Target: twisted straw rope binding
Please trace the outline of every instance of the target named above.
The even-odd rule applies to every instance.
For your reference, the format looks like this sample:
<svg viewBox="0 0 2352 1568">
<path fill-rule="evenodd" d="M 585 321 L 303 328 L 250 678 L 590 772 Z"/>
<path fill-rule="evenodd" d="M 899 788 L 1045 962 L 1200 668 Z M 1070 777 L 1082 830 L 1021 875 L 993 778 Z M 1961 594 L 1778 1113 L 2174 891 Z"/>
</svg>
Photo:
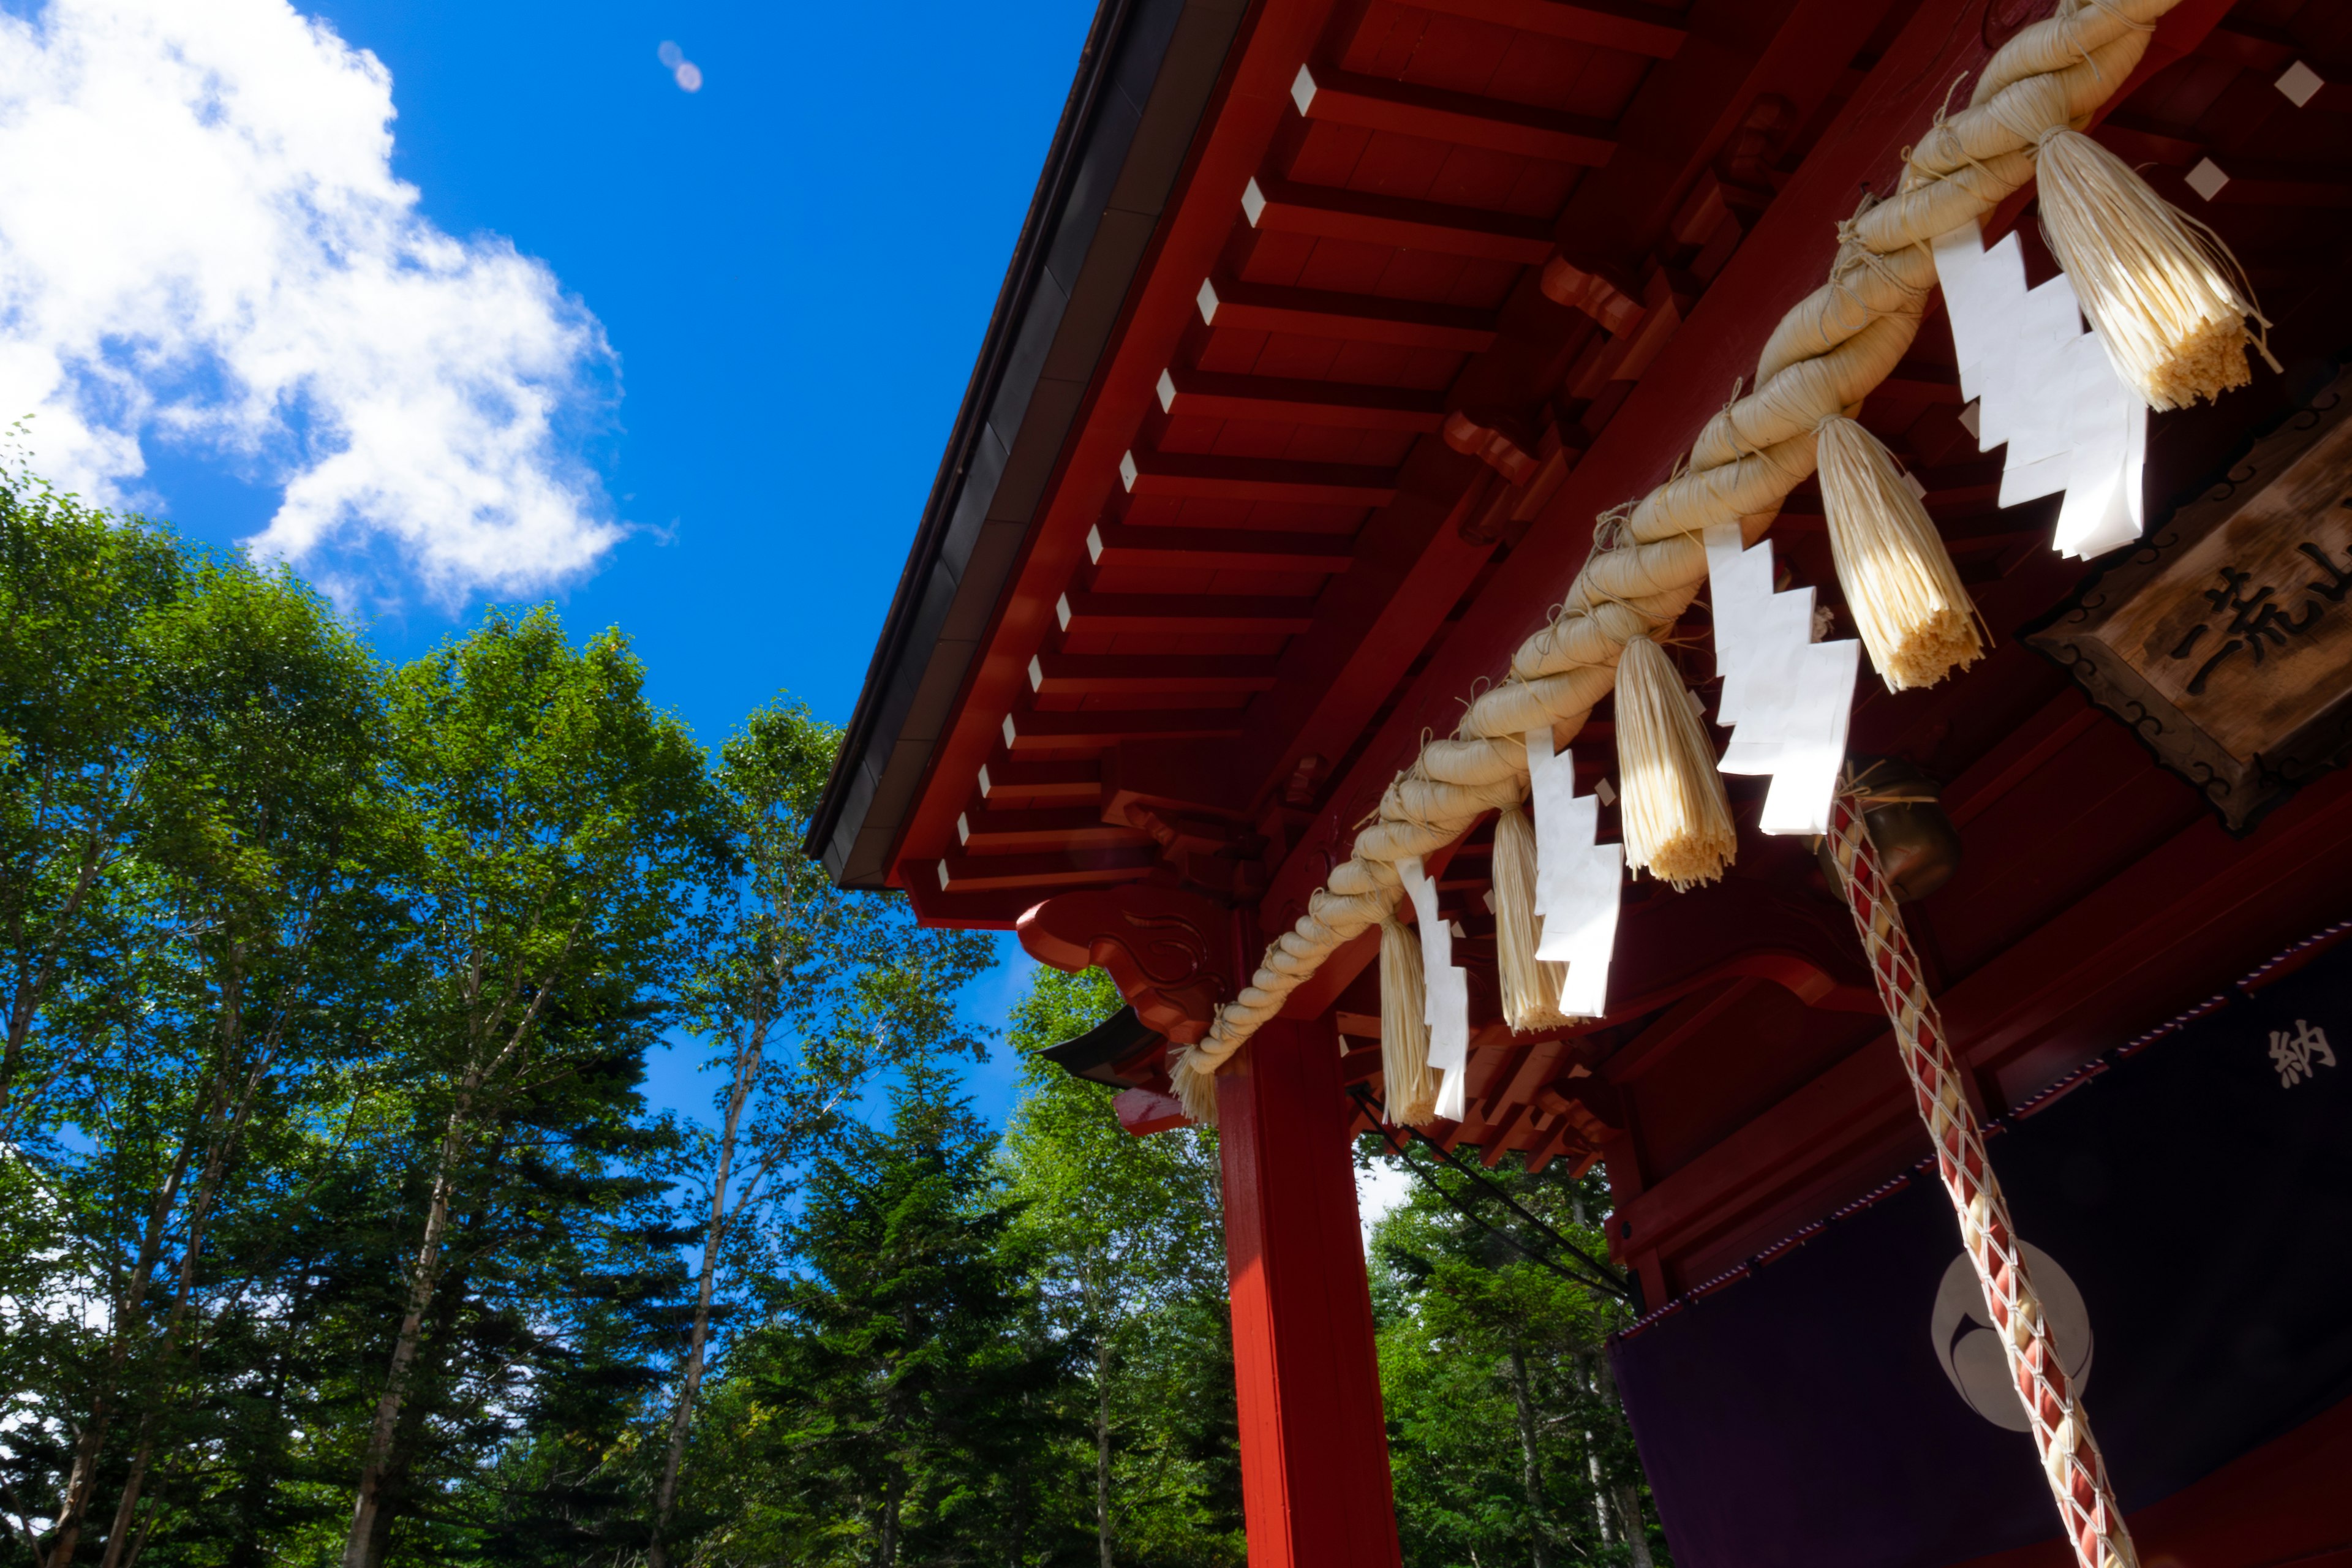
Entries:
<svg viewBox="0 0 2352 1568">
<path fill-rule="evenodd" d="M 1652 635 L 1676 621 L 1708 573 L 1701 534 L 1709 524 L 1739 521 L 1748 543 L 1761 538 L 1787 495 L 1816 470 L 1815 429 L 1825 417 L 1852 410 L 1891 373 L 1916 334 L 1936 275 L 1928 241 L 1983 215 L 2033 177 L 2039 139 L 2058 126 L 2080 127 L 2127 79 L 2147 47 L 2154 22 L 2178 0 L 2063 0 L 2058 14 L 2019 33 L 1986 63 L 1965 110 L 1938 118 L 1912 151 L 1896 193 L 1842 226 L 1829 281 L 1785 314 L 1762 352 L 1752 393 L 1731 403 L 1700 432 L 1686 467 L 1643 499 L 1585 562 L 1556 617 L 1517 648 L 1506 679 L 1473 701 L 1454 738 L 1431 741 L 1383 795 L 1377 816 L 1294 927 L 1269 945 L 1250 984 L 1221 1009 L 1209 1033 L 1171 1064 L 1171 1079 L 1190 1115 L 1214 1120 L 1213 1074 L 1332 952 L 1391 916 L 1400 899 L 1397 861 L 1432 854 L 1461 837 L 1484 813 L 1518 804 L 1528 789 L 1523 735 L 1546 725 L 1564 741 L 1612 688 L 1617 662 L 1629 638 Z"/>
<path fill-rule="evenodd" d="M 1829 846 L 1915 1095 L 1916 1108 L 1935 1145 L 1938 1169 L 2033 1437 L 2068 1540 L 2082 1568 L 2137 1568 L 2136 1552 L 2083 1405 L 2062 1364 L 2002 1193 L 1985 1150 L 1981 1128 L 1962 1088 L 1962 1079 L 1864 825 L 1864 803 L 1849 779 L 1834 801 Z"/>
</svg>

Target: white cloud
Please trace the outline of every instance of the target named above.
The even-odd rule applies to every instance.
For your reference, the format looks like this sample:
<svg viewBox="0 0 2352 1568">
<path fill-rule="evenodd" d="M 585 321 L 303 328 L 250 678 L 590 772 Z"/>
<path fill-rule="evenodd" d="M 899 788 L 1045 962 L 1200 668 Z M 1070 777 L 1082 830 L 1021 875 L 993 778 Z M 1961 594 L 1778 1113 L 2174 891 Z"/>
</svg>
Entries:
<svg viewBox="0 0 2352 1568">
<path fill-rule="evenodd" d="M 552 272 L 497 237 L 457 240 L 418 214 L 418 191 L 392 175 L 392 79 L 381 63 L 278 0 L 53 0 L 30 20 L 0 14 L 0 425 L 31 412 L 34 466 L 55 483 L 114 500 L 139 500 L 148 447 L 164 442 L 224 462 L 243 477 L 283 490 L 280 509 L 251 543 L 350 592 L 359 562 L 395 557 L 436 599 L 538 589 L 589 568 L 622 534 L 576 443 L 616 395 L 612 354 L 593 315 L 563 295 Z"/>
</svg>

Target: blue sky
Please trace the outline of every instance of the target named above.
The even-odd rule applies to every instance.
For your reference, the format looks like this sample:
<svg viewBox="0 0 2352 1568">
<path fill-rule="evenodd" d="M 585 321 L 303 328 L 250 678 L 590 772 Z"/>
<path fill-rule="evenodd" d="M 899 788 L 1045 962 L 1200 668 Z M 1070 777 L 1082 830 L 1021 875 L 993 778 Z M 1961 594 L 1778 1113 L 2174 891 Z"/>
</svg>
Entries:
<svg viewBox="0 0 2352 1568">
<path fill-rule="evenodd" d="M 635 640 L 656 697 L 715 744 L 747 710 L 782 690 L 845 721 L 962 391 L 1094 9 L 1090 0 L 850 6 L 342 0 L 297 8 L 336 37 L 308 36 L 278 0 L 226 0 L 185 12 L 157 0 L 6 0 L 0 13 L 0 100 L 39 110 L 21 133 L 88 149 L 89 168 L 0 214 L 0 264 L 35 290 L 0 359 L 0 398 L 32 410 L 37 468 L 212 542 L 263 538 L 338 594 L 387 658 L 411 658 L 476 619 L 485 603 L 553 600 L 576 636 L 615 624 Z M 1026 974 L 1016 955 L 967 999 L 974 1018 L 1001 1021 Z M 450 532 L 441 472 L 466 473 L 491 523 Z M 699 1108 L 702 1092 L 676 1060 L 656 1065 L 656 1098 Z M 357 49 L 390 72 L 389 181 L 381 166 L 381 89 Z M 68 206 L 124 208 L 72 240 L 58 233 Z M 1002 1061 L 975 1077 L 981 1103 L 1002 1113 L 1011 1073 Z M 657 57 L 667 40 L 701 73 L 689 93 Z M 436 410 L 438 386 L 474 385 L 474 407 Z M 238 226 L 278 234 L 258 259 Z"/>
</svg>

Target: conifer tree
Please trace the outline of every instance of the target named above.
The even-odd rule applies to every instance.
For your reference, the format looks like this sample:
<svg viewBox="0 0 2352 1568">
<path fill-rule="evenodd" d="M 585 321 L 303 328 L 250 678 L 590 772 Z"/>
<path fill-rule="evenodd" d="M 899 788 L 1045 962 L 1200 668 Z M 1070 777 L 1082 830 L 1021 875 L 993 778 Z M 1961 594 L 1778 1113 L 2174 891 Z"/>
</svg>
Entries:
<svg viewBox="0 0 2352 1568">
<path fill-rule="evenodd" d="M 716 847 L 701 755 L 675 720 L 655 711 L 643 696 L 643 672 L 616 633 L 572 648 L 550 611 L 515 619 L 495 612 L 476 633 L 396 673 L 391 683 L 392 779 L 402 811 L 392 830 L 411 853 L 400 868 L 426 972 L 402 1026 L 421 1131 L 412 1247 L 373 1416 L 362 1448 L 341 1568 L 377 1568 L 426 1413 L 409 1400 L 433 1369 L 419 1357 L 458 1328 L 463 1293 L 444 1289 L 446 1273 L 478 1256 L 501 1222 L 510 1140 L 532 1127 L 520 1113 L 531 1099 L 643 1052 L 655 1033 L 654 1006 L 681 964 L 693 901 Z"/>
<path fill-rule="evenodd" d="M 935 1069 L 916 1065 L 893 1090 L 887 1127 L 851 1129 L 813 1168 L 792 1240 L 801 1270 L 778 1290 L 776 1319 L 739 1348 L 740 1378 L 758 1408 L 735 1416 L 763 1443 L 758 1458 L 775 1477 L 770 1507 L 738 1525 L 722 1549 L 791 1562 L 868 1563 L 872 1568 L 982 1557 L 1021 1563 L 1070 1562 L 1084 1542 L 1066 1510 L 1048 1506 L 1063 1478 L 1050 1472 L 1071 1436 L 1072 1346 L 1042 1331 L 1036 1296 L 1007 1240 L 1014 1216 L 993 1164 L 993 1141 Z"/>
</svg>

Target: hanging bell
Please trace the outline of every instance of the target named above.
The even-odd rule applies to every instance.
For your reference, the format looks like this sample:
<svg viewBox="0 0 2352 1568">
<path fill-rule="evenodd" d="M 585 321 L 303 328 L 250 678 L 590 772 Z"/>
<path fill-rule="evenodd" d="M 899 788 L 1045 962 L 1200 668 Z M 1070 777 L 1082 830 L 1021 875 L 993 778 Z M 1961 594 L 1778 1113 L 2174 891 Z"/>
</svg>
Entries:
<svg viewBox="0 0 2352 1568">
<path fill-rule="evenodd" d="M 1939 890 L 1958 869 L 1962 848 L 1959 834 L 1940 803 L 1940 787 L 1929 775 L 1906 761 L 1850 757 L 1844 786 L 1859 795 L 1864 824 L 1896 903 L 1908 903 Z M 1825 837 L 1817 846 L 1817 862 L 1832 890 L 1840 885 L 1837 868 Z"/>
</svg>

